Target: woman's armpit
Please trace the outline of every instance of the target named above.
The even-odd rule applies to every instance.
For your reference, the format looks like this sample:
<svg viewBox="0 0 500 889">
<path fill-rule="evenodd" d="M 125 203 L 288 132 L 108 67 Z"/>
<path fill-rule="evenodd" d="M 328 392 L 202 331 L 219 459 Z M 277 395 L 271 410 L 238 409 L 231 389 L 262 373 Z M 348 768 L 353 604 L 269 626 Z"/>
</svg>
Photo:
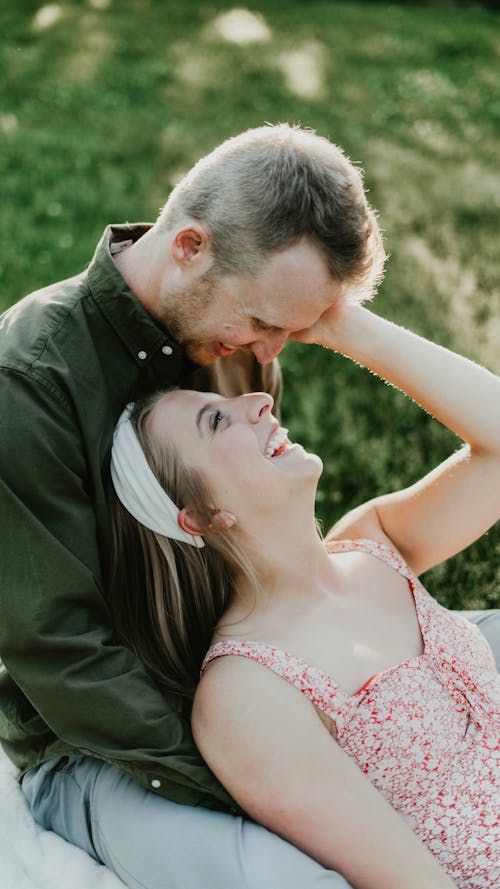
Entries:
<svg viewBox="0 0 500 889">
<path fill-rule="evenodd" d="M 314 706 L 317 714 L 328 732 L 335 741 L 337 738 L 337 727 L 333 719 L 325 713 L 319 708 L 315 704 Z"/>
</svg>

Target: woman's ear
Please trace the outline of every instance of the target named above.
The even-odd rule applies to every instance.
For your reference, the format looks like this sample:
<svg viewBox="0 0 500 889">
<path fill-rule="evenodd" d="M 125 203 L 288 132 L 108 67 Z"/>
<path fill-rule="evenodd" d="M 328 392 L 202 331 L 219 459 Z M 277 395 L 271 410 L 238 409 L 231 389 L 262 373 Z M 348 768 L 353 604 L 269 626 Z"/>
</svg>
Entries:
<svg viewBox="0 0 500 889">
<path fill-rule="evenodd" d="M 188 507 L 184 507 L 179 511 L 178 518 L 178 524 L 182 530 L 189 534 L 197 536 L 202 536 L 206 532 L 206 528 L 201 528 L 200 525 L 199 517 L 195 509 Z"/>
<path fill-rule="evenodd" d="M 187 533 L 192 535 L 203 536 L 209 531 L 216 534 L 218 530 L 226 531 L 235 525 L 237 520 L 235 515 L 227 511 L 221 510 L 213 510 L 211 520 L 207 528 L 202 526 L 198 514 L 194 508 L 190 507 L 184 507 L 179 511 L 178 520 L 179 526 Z"/>
</svg>

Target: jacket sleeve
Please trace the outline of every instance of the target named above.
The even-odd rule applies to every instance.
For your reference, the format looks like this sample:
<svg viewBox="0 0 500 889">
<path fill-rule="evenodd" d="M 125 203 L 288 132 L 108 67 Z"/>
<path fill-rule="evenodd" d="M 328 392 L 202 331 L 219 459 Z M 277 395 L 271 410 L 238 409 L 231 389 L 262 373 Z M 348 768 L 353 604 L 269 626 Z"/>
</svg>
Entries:
<svg viewBox="0 0 500 889">
<path fill-rule="evenodd" d="M 113 644 L 109 614 L 101 588 L 101 570 L 93 495 L 80 429 L 70 405 L 45 383 L 15 372 L 0 372 L 0 653 L 16 703 L 5 702 L 5 685 L 0 698 L 2 740 L 16 749 L 30 749 L 30 734 L 54 736 L 74 749 L 117 764 L 144 785 L 179 802 L 234 809 L 233 802 L 203 762 L 194 746 L 188 720 L 163 695 L 130 650 Z"/>
</svg>

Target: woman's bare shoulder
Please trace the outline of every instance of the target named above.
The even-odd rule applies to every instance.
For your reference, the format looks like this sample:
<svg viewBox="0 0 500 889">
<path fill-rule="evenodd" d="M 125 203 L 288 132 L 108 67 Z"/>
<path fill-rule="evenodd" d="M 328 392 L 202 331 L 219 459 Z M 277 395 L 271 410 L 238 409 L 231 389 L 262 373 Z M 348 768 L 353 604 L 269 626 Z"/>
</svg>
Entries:
<svg viewBox="0 0 500 889">
<path fill-rule="evenodd" d="M 376 509 L 376 501 L 368 501 L 353 509 L 347 513 L 334 524 L 325 537 L 325 545 L 328 549 L 329 544 L 337 540 L 354 539 L 368 539 L 395 548 L 394 543 L 385 532 L 380 522 Z"/>
<path fill-rule="evenodd" d="M 214 706 L 220 712 L 243 700 L 253 696 L 256 689 L 272 687 L 277 679 L 273 673 L 252 659 L 237 655 L 225 654 L 224 656 L 216 657 L 207 664 L 203 672 L 196 690 L 193 707 L 193 717 L 201 715 L 206 709 L 212 714 Z"/>
<path fill-rule="evenodd" d="M 287 723 L 291 709 L 296 712 L 297 707 L 302 713 L 309 712 L 317 719 L 314 706 L 288 682 L 263 665 L 249 658 L 229 655 L 217 658 L 209 663 L 203 673 L 195 695 L 192 713 L 192 724 L 195 740 L 201 739 L 200 748 L 219 744 L 228 731 L 249 735 L 260 731 L 258 726 L 269 726 L 279 721 Z"/>
</svg>

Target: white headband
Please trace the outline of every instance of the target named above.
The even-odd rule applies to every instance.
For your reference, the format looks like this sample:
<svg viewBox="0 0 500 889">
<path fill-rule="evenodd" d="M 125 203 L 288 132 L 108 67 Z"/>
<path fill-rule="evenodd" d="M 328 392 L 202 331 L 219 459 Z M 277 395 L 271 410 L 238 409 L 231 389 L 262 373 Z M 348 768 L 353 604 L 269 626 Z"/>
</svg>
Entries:
<svg viewBox="0 0 500 889">
<path fill-rule="evenodd" d="M 182 541 L 199 548 L 205 545 L 202 537 L 185 532 L 178 523 L 179 510 L 167 494 L 155 476 L 146 459 L 130 418 L 134 405 L 129 404 L 119 419 L 114 432 L 111 456 L 111 475 L 116 494 L 123 505 L 134 518 L 147 528 L 164 536 Z"/>
</svg>

